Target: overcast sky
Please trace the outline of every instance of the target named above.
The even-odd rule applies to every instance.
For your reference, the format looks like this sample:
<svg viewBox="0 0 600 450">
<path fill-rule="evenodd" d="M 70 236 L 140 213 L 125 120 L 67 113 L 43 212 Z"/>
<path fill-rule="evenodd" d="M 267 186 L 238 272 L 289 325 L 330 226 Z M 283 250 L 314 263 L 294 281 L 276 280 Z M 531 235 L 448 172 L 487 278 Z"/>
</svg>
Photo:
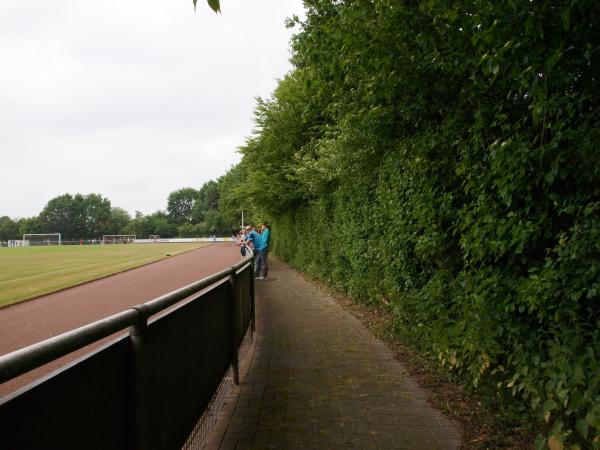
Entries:
<svg viewBox="0 0 600 450">
<path fill-rule="evenodd" d="M 192 0 L 105 0 L 100 2 L 69 0 L 39 0 L 33 3 L 20 0 L 0 0 L 0 214 L 15 218 L 37 215 L 50 198 L 66 193 L 99 193 L 110 199 L 113 206 L 150 213 L 165 208 L 168 193 L 183 187 L 200 187 L 204 182 L 222 175 L 241 158 L 236 150 L 252 132 L 255 96 L 268 97 L 281 77 L 289 70 L 289 42 L 292 31 L 284 28 L 285 19 L 295 14 L 302 16 L 302 0 L 221 0 L 222 15 L 214 14 L 202 0 L 194 14 Z"/>
</svg>

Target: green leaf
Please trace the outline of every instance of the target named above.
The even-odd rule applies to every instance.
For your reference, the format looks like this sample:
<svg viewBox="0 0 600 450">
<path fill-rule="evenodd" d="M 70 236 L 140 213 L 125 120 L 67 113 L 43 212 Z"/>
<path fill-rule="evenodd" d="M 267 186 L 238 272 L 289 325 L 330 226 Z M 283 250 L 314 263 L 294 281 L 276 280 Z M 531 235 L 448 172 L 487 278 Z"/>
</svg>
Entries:
<svg viewBox="0 0 600 450">
<path fill-rule="evenodd" d="M 572 396 L 570 400 L 569 407 L 574 410 L 578 409 L 584 401 L 584 397 L 581 392 L 575 392 Z"/>
<path fill-rule="evenodd" d="M 595 428 L 600 428 L 600 404 L 597 404 L 586 414 L 585 419 L 589 425 L 590 425 Z"/>
<path fill-rule="evenodd" d="M 213 11 L 217 13 L 221 12 L 220 9 L 220 0 L 207 0 L 207 2 L 209 6 Z M 191 0 L 193 1 L 194 11 L 196 10 L 197 0 Z"/>
<path fill-rule="evenodd" d="M 589 431 L 589 426 L 586 420 L 582 419 L 581 419 L 576 422 L 576 427 L 577 429 L 584 438 L 587 439 Z"/>
<path fill-rule="evenodd" d="M 208 4 L 214 12 L 218 13 L 221 12 L 220 7 L 220 0 L 207 0 Z"/>
<path fill-rule="evenodd" d="M 557 407 L 557 403 L 553 400 L 551 399 L 549 399 L 545 401 L 543 405 L 543 410 L 544 412 L 553 410 L 554 409 Z"/>
</svg>

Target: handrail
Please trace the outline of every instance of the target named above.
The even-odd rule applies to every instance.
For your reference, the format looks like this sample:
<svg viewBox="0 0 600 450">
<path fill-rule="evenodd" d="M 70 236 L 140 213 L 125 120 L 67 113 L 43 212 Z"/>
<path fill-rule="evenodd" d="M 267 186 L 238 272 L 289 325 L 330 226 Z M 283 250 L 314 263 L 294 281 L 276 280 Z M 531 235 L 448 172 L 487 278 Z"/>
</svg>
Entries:
<svg viewBox="0 0 600 450">
<path fill-rule="evenodd" d="M 146 321 L 151 316 L 229 276 L 246 267 L 251 262 L 251 256 L 226 269 L 145 303 L 128 309 L 124 311 L 34 344 L 4 355 L 0 356 L 0 384 L 37 368 L 45 364 L 111 335 L 128 327 L 134 326 Z"/>
</svg>

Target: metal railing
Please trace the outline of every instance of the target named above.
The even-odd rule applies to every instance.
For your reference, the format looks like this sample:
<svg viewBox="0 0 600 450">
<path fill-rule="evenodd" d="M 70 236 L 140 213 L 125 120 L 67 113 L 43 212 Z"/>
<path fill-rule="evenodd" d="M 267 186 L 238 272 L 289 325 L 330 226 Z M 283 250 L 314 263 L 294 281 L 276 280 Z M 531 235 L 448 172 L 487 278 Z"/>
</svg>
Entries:
<svg viewBox="0 0 600 450">
<path fill-rule="evenodd" d="M 254 282 L 252 260 L 247 258 L 234 266 L 163 296 L 109 317 L 0 357 L 0 384 L 129 327 L 129 333 L 118 338 L 15 394 L 0 399 L 0 433 L 3 449 L 102 448 L 173 449 L 182 447 L 230 367 L 234 383 L 238 384 L 238 350 L 247 331 L 254 332 Z"/>
</svg>

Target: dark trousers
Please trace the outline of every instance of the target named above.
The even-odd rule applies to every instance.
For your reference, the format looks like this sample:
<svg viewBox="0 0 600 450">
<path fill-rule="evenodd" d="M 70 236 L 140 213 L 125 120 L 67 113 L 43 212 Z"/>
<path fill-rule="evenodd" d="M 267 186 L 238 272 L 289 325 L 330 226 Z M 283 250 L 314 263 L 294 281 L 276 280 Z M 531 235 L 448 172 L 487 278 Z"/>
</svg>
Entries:
<svg viewBox="0 0 600 450">
<path fill-rule="evenodd" d="M 266 278 L 268 275 L 268 249 L 262 249 L 264 250 L 255 251 L 255 276 L 262 276 Z"/>
</svg>

